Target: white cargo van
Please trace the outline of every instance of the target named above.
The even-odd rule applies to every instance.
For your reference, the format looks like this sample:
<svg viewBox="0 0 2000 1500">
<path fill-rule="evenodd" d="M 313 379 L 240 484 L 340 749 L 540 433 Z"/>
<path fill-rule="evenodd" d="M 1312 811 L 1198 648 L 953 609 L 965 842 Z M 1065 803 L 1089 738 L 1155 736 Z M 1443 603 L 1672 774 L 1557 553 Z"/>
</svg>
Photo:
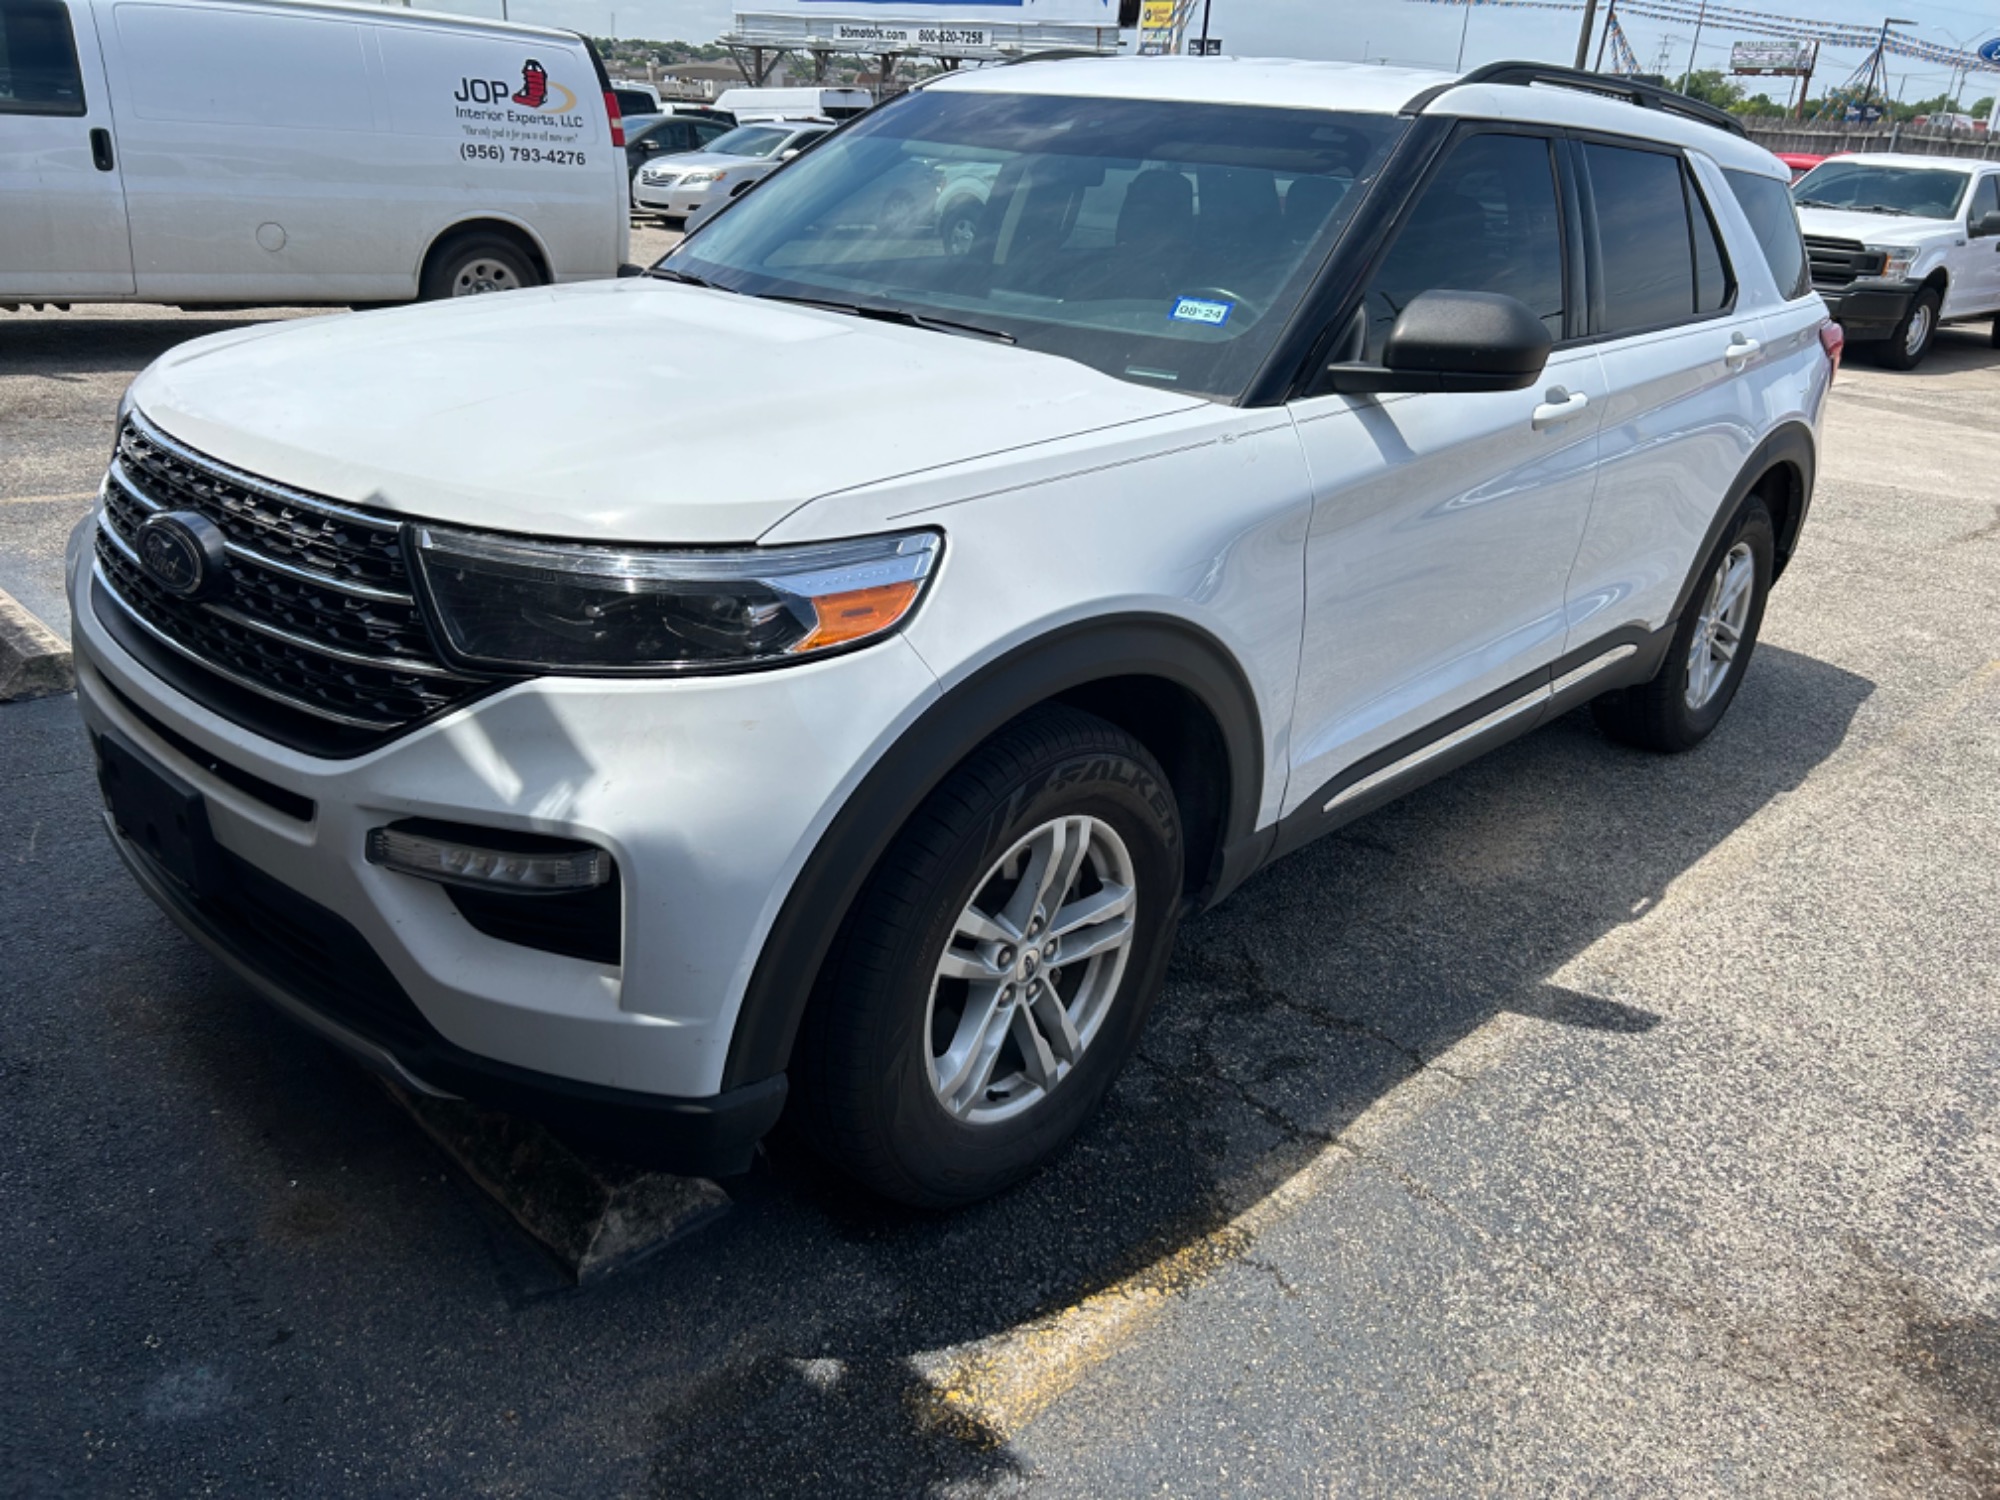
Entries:
<svg viewBox="0 0 2000 1500">
<path fill-rule="evenodd" d="M 628 179 L 619 120 L 595 49 L 576 33 L 358 5 L 259 0 L 0 0 L 0 302 L 323 303 L 387 302 L 613 276 L 629 251 Z"/>
<path fill-rule="evenodd" d="M 802 119 L 814 117 L 841 120 L 863 113 L 874 105 L 873 97 L 866 89 L 843 87 L 781 87 L 759 88 L 744 87 L 725 90 L 716 101 L 716 108 L 733 115 L 741 124 L 768 119 Z"/>
</svg>

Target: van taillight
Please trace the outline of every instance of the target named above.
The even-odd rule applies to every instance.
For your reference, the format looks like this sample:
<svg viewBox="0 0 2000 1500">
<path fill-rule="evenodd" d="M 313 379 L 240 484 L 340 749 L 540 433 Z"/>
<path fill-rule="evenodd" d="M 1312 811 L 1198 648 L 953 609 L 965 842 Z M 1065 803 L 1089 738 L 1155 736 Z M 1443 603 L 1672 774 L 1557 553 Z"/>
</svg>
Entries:
<svg viewBox="0 0 2000 1500">
<path fill-rule="evenodd" d="M 1839 369 L 1844 348 L 1844 331 L 1838 323 L 1828 321 L 1820 326 L 1819 336 L 1823 349 L 1827 355 L 1835 373 Z"/>
<path fill-rule="evenodd" d="M 603 94 L 610 130 L 611 146 L 623 148 L 626 142 L 619 106 L 614 92 L 606 90 Z"/>
</svg>

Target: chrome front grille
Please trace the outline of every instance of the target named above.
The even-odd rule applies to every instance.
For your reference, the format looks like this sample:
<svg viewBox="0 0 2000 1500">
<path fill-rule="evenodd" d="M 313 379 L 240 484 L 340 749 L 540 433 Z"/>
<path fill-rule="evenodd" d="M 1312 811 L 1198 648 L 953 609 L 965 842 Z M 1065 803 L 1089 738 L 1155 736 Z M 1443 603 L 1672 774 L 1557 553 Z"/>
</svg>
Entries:
<svg viewBox="0 0 2000 1500">
<path fill-rule="evenodd" d="M 151 639 L 237 688 L 341 730 L 391 732 L 450 708 L 480 689 L 482 680 L 452 672 L 439 660 L 412 592 L 398 520 L 269 483 L 204 457 L 157 430 L 134 413 L 121 426 L 95 551 L 99 583 Z M 217 596 L 196 602 L 178 597 L 155 583 L 138 560 L 138 530 L 149 515 L 159 511 L 196 512 L 218 525 L 227 538 L 226 585 Z"/>
</svg>

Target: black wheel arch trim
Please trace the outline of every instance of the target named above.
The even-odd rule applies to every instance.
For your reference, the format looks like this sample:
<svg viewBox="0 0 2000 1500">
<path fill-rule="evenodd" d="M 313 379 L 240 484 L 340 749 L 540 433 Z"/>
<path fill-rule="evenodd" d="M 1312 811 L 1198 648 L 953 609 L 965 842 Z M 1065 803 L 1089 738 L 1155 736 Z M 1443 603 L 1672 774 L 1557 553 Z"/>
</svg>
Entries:
<svg viewBox="0 0 2000 1500">
<path fill-rule="evenodd" d="M 1230 852 L 1251 843 L 1264 780 L 1264 728 L 1254 692 L 1231 653 L 1203 628 L 1171 616 L 1131 614 L 1080 621 L 1018 646 L 949 689 L 890 745 L 844 802 L 793 882 L 759 953 L 732 1031 L 721 1087 L 737 1088 L 784 1071 L 820 969 L 853 902 L 902 825 L 947 774 L 997 730 L 1040 704 L 1096 682 L 1135 677 L 1161 678 L 1196 696 L 1220 726 L 1231 781 L 1216 855 L 1199 884 L 1212 890 L 1241 859 Z"/>
<path fill-rule="evenodd" d="M 1729 526 L 1733 525 L 1746 497 L 1778 466 L 1789 463 L 1799 474 L 1799 492 L 1788 516 L 1773 516 L 1779 531 L 1775 539 L 1774 582 L 1785 570 L 1810 507 L 1816 476 L 1817 446 L 1811 430 L 1800 421 L 1788 421 L 1768 434 L 1741 469 L 1709 525 L 1670 613 L 1669 624 L 1678 621 L 1704 576 L 1703 565 Z"/>
</svg>

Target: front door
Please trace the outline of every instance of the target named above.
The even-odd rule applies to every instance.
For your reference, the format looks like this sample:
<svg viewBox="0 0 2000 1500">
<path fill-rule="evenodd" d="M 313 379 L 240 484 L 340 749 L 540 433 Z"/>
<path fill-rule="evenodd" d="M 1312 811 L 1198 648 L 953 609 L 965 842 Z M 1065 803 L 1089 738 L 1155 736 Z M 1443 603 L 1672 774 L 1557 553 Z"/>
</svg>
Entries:
<svg viewBox="0 0 2000 1500">
<path fill-rule="evenodd" d="M 55 0 L 0 0 L 0 297 L 50 299 L 130 296 L 134 290 L 132 258 L 113 122 L 90 11 Z"/>
<path fill-rule="evenodd" d="M 1954 297 L 1952 313 L 1976 314 L 2000 310 L 2000 236 L 1978 234 L 1982 218 L 2000 212 L 2000 174 L 1989 173 L 1978 178 L 1968 198 L 1967 227 L 1966 275 L 1960 279 L 1967 295 L 1962 299 Z"/>
<path fill-rule="evenodd" d="M 1558 343 L 1542 378 L 1527 390 L 1494 393 L 1308 397 L 1292 407 L 1314 480 L 1314 513 L 1307 549 L 1307 612 L 1294 733 L 1290 803 L 1300 805 L 1377 753 L 1469 712 L 1477 716 L 1563 652 L 1565 585 L 1591 506 L 1606 384 L 1594 349 L 1561 343 L 1583 325 L 1574 297 L 1554 142 L 1539 135 L 1496 131 L 1461 135 L 1429 178 L 1368 288 L 1351 352 L 1374 361 L 1398 312 L 1422 291 L 1449 289 L 1510 294 L 1543 318 Z"/>
</svg>

